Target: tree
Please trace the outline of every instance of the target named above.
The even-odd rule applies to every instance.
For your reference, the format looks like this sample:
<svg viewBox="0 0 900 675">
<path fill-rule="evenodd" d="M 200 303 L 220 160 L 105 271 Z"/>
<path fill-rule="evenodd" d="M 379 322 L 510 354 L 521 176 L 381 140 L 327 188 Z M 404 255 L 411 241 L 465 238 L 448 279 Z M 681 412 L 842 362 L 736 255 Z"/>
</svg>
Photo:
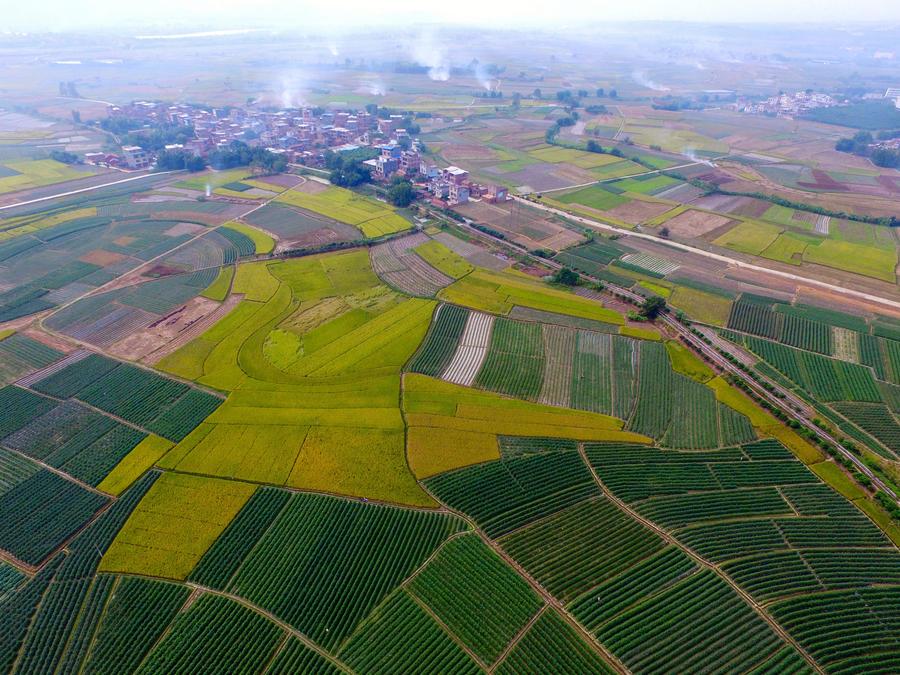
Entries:
<svg viewBox="0 0 900 675">
<path fill-rule="evenodd" d="M 567 267 L 563 267 L 555 272 L 552 277 L 553 282 L 564 285 L 571 286 L 577 285 L 580 279 L 579 275 L 574 271 Z"/>
<path fill-rule="evenodd" d="M 599 98 L 605 96 L 605 92 L 604 88 L 597 88 L 596 92 L 596 96 Z"/>
<path fill-rule="evenodd" d="M 406 207 L 415 199 L 415 193 L 413 187 L 410 181 L 399 177 L 394 179 L 393 183 L 388 190 L 388 201 L 395 206 L 400 207 Z"/>
<path fill-rule="evenodd" d="M 670 229 L 666 226 L 664 226 L 660 228 L 659 235 L 663 238 L 669 238 L 670 234 Z"/>
<path fill-rule="evenodd" d="M 71 110 L 71 116 L 74 123 L 79 124 L 81 123 L 81 116 L 80 111 L 76 110 L 72 109 L 74 110 Z"/>
<path fill-rule="evenodd" d="M 649 320 L 655 319 L 666 307 L 666 300 L 659 296 L 654 295 L 645 299 L 640 308 L 640 315 Z"/>
<path fill-rule="evenodd" d="M 604 148 L 596 141 L 592 139 L 588 139 L 586 146 L 586 151 L 593 153 L 604 153 Z"/>
<path fill-rule="evenodd" d="M 533 99 L 541 100 L 542 98 L 542 92 L 540 88 L 535 88 L 532 94 Z"/>
<path fill-rule="evenodd" d="M 616 89 L 611 89 L 609 92 L 609 97 L 615 99 L 616 99 L 618 95 Z"/>
</svg>

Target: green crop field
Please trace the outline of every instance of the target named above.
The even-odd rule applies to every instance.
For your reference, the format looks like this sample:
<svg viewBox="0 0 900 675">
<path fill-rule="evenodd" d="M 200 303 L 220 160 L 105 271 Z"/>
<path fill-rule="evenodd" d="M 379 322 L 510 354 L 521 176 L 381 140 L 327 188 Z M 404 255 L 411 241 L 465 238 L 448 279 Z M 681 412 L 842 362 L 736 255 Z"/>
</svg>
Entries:
<svg viewBox="0 0 900 675">
<path fill-rule="evenodd" d="M 548 215 L 554 234 L 537 253 L 474 233 L 447 207 L 423 201 L 399 210 L 381 200 L 378 180 L 356 192 L 290 174 L 254 179 L 249 167 L 145 177 L 140 181 L 9 207 L 0 224 L 0 672 L 61 674 L 337 673 L 888 673 L 900 663 L 896 616 L 900 613 L 900 527 L 890 501 L 900 449 L 900 322 L 871 301 L 851 316 L 796 281 L 797 293 L 723 266 L 696 273 L 689 251 L 673 257 L 623 244 L 634 236 L 590 235 L 573 221 Z M 584 116 L 546 143 L 544 130 L 567 113 L 532 96 L 479 102 L 455 68 L 441 95 L 422 91 L 422 73 L 382 71 L 391 109 L 438 112 L 415 120 L 437 165 L 458 164 L 483 185 L 531 186 L 547 203 L 580 212 L 653 213 L 639 221 L 658 225 L 692 206 L 737 220 L 709 235 L 716 245 L 790 265 L 801 277 L 827 267 L 868 275 L 867 292 L 893 279 L 897 253 L 888 227 L 803 212 L 732 194 L 776 163 L 751 153 L 750 144 L 783 136 L 803 147 L 817 147 L 805 121 L 743 116 L 746 148 L 711 167 L 643 144 L 726 153 L 734 112 L 725 108 L 656 110 L 636 81 L 599 79 L 622 97 L 605 114 L 582 92 Z M 638 322 L 623 299 L 584 282 L 572 288 L 548 280 L 558 264 L 667 299 L 673 319 L 682 311 L 726 353 L 737 346 L 745 377 L 762 372 L 791 392 L 771 399 L 826 428 L 872 472 L 871 480 L 830 445 L 749 394 L 722 364 L 705 361 L 662 319 Z M 850 211 L 861 185 L 872 208 L 887 208 L 891 183 L 882 172 L 841 170 L 839 153 L 824 153 L 822 170 L 773 154 L 783 174 L 796 167 L 792 188 Z M 77 167 L 3 160 L 0 191 L 32 169 L 31 180 L 93 180 Z M 467 218 L 504 230 L 519 214 L 516 199 L 495 203 L 475 192 Z M 328 66 L 328 92 L 310 94 L 322 108 L 344 108 L 345 88 L 366 73 Z M 635 161 L 573 149 L 599 128 Z M 547 93 L 565 86 L 565 58 L 542 75 Z M 199 79 L 192 95 L 224 110 L 221 98 Z M 678 167 L 678 177 L 646 172 L 637 162 Z M 432 284 L 406 287 L 398 277 L 412 270 Z M 447 246 L 428 236 L 449 229 L 460 235 Z M 829 177 L 846 190 L 804 189 Z"/>
<path fill-rule="evenodd" d="M 367 237 L 373 238 L 402 231 L 411 228 L 411 223 L 401 216 L 390 206 L 342 188 L 331 186 L 321 193 L 311 193 L 294 190 L 287 191 L 278 196 L 277 201 L 299 207 L 356 227 Z"/>
</svg>

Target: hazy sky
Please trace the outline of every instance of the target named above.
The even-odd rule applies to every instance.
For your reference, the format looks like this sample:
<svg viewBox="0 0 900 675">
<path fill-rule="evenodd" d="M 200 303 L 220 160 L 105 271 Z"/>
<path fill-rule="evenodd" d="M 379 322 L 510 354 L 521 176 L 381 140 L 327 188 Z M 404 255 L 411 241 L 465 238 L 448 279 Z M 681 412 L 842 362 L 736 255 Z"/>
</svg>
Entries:
<svg viewBox="0 0 900 675">
<path fill-rule="evenodd" d="M 795 22 L 799 21 L 866 22 L 900 22 L 900 1 L 896 0 L 779 0 L 754 0 L 747 2 L 720 0 L 576 0 L 537 3 L 533 0 L 325 0 L 100 0 L 76 1 L 72 0 L 1 0 L 8 7 L 0 13 L 0 30 L 54 31 L 95 27 L 204 25 L 210 27 L 275 26 L 313 29 L 347 27 L 352 28 L 411 22 L 433 22 L 453 24 L 477 23 L 498 26 L 535 25 L 583 25 L 587 22 L 647 20 L 714 22 Z"/>
</svg>

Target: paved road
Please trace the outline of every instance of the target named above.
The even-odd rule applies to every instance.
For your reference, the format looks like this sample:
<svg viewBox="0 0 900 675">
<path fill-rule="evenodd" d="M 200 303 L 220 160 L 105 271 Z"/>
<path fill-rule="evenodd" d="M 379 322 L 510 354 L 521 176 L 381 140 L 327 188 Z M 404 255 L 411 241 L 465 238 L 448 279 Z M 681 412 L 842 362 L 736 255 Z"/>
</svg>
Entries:
<svg viewBox="0 0 900 675">
<path fill-rule="evenodd" d="M 787 279 L 822 288 L 831 292 L 864 300 L 896 309 L 900 309 L 900 301 L 891 300 L 874 294 L 847 288 L 800 275 L 742 261 L 685 244 L 664 239 L 654 235 L 625 229 L 572 214 L 563 210 L 514 196 L 512 198 L 530 206 L 558 215 L 596 229 L 611 231 L 623 236 L 639 238 L 652 241 L 659 244 L 692 253 L 737 267 Z"/>
<path fill-rule="evenodd" d="M 158 176 L 173 173 L 177 173 L 177 171 L 165 171 L 161 172 L 147 173 L 111 182 L 70 191 L 59 193 L 52 195 L 2 206 L 0 206 L 0 210 L 3 210 L 64 197 L 125 183 L 153 176 Z"/>
</svg>

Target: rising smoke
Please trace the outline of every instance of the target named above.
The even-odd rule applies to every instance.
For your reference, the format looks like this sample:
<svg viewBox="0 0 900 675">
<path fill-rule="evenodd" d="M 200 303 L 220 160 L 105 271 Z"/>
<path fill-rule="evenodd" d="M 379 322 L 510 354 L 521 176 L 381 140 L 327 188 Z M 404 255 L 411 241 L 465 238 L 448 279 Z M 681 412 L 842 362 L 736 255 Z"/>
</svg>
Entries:
<svg viewBox="0 0 900 675">
<path fill-rule="evenodd" d="M 670 91 L 670 88 L 655 82 L 646 76 L 646 73 L 642 71 L 634 71 L 632 74 L 632 78 L 634 82 L 646 88 L 659 92 L 666 92 Z"/>
<path fill-rule="evenodd" d="M 419 64 L 428 68 L 428 75 L 431 80 L 438 81 L 447 81 L 450 77 L 450 63 L 447 48 L 436 40 L 433 34 L 427 32 L 421 34 L 410 46 L 410 52 L 413 59 Z"/>
</svg>

